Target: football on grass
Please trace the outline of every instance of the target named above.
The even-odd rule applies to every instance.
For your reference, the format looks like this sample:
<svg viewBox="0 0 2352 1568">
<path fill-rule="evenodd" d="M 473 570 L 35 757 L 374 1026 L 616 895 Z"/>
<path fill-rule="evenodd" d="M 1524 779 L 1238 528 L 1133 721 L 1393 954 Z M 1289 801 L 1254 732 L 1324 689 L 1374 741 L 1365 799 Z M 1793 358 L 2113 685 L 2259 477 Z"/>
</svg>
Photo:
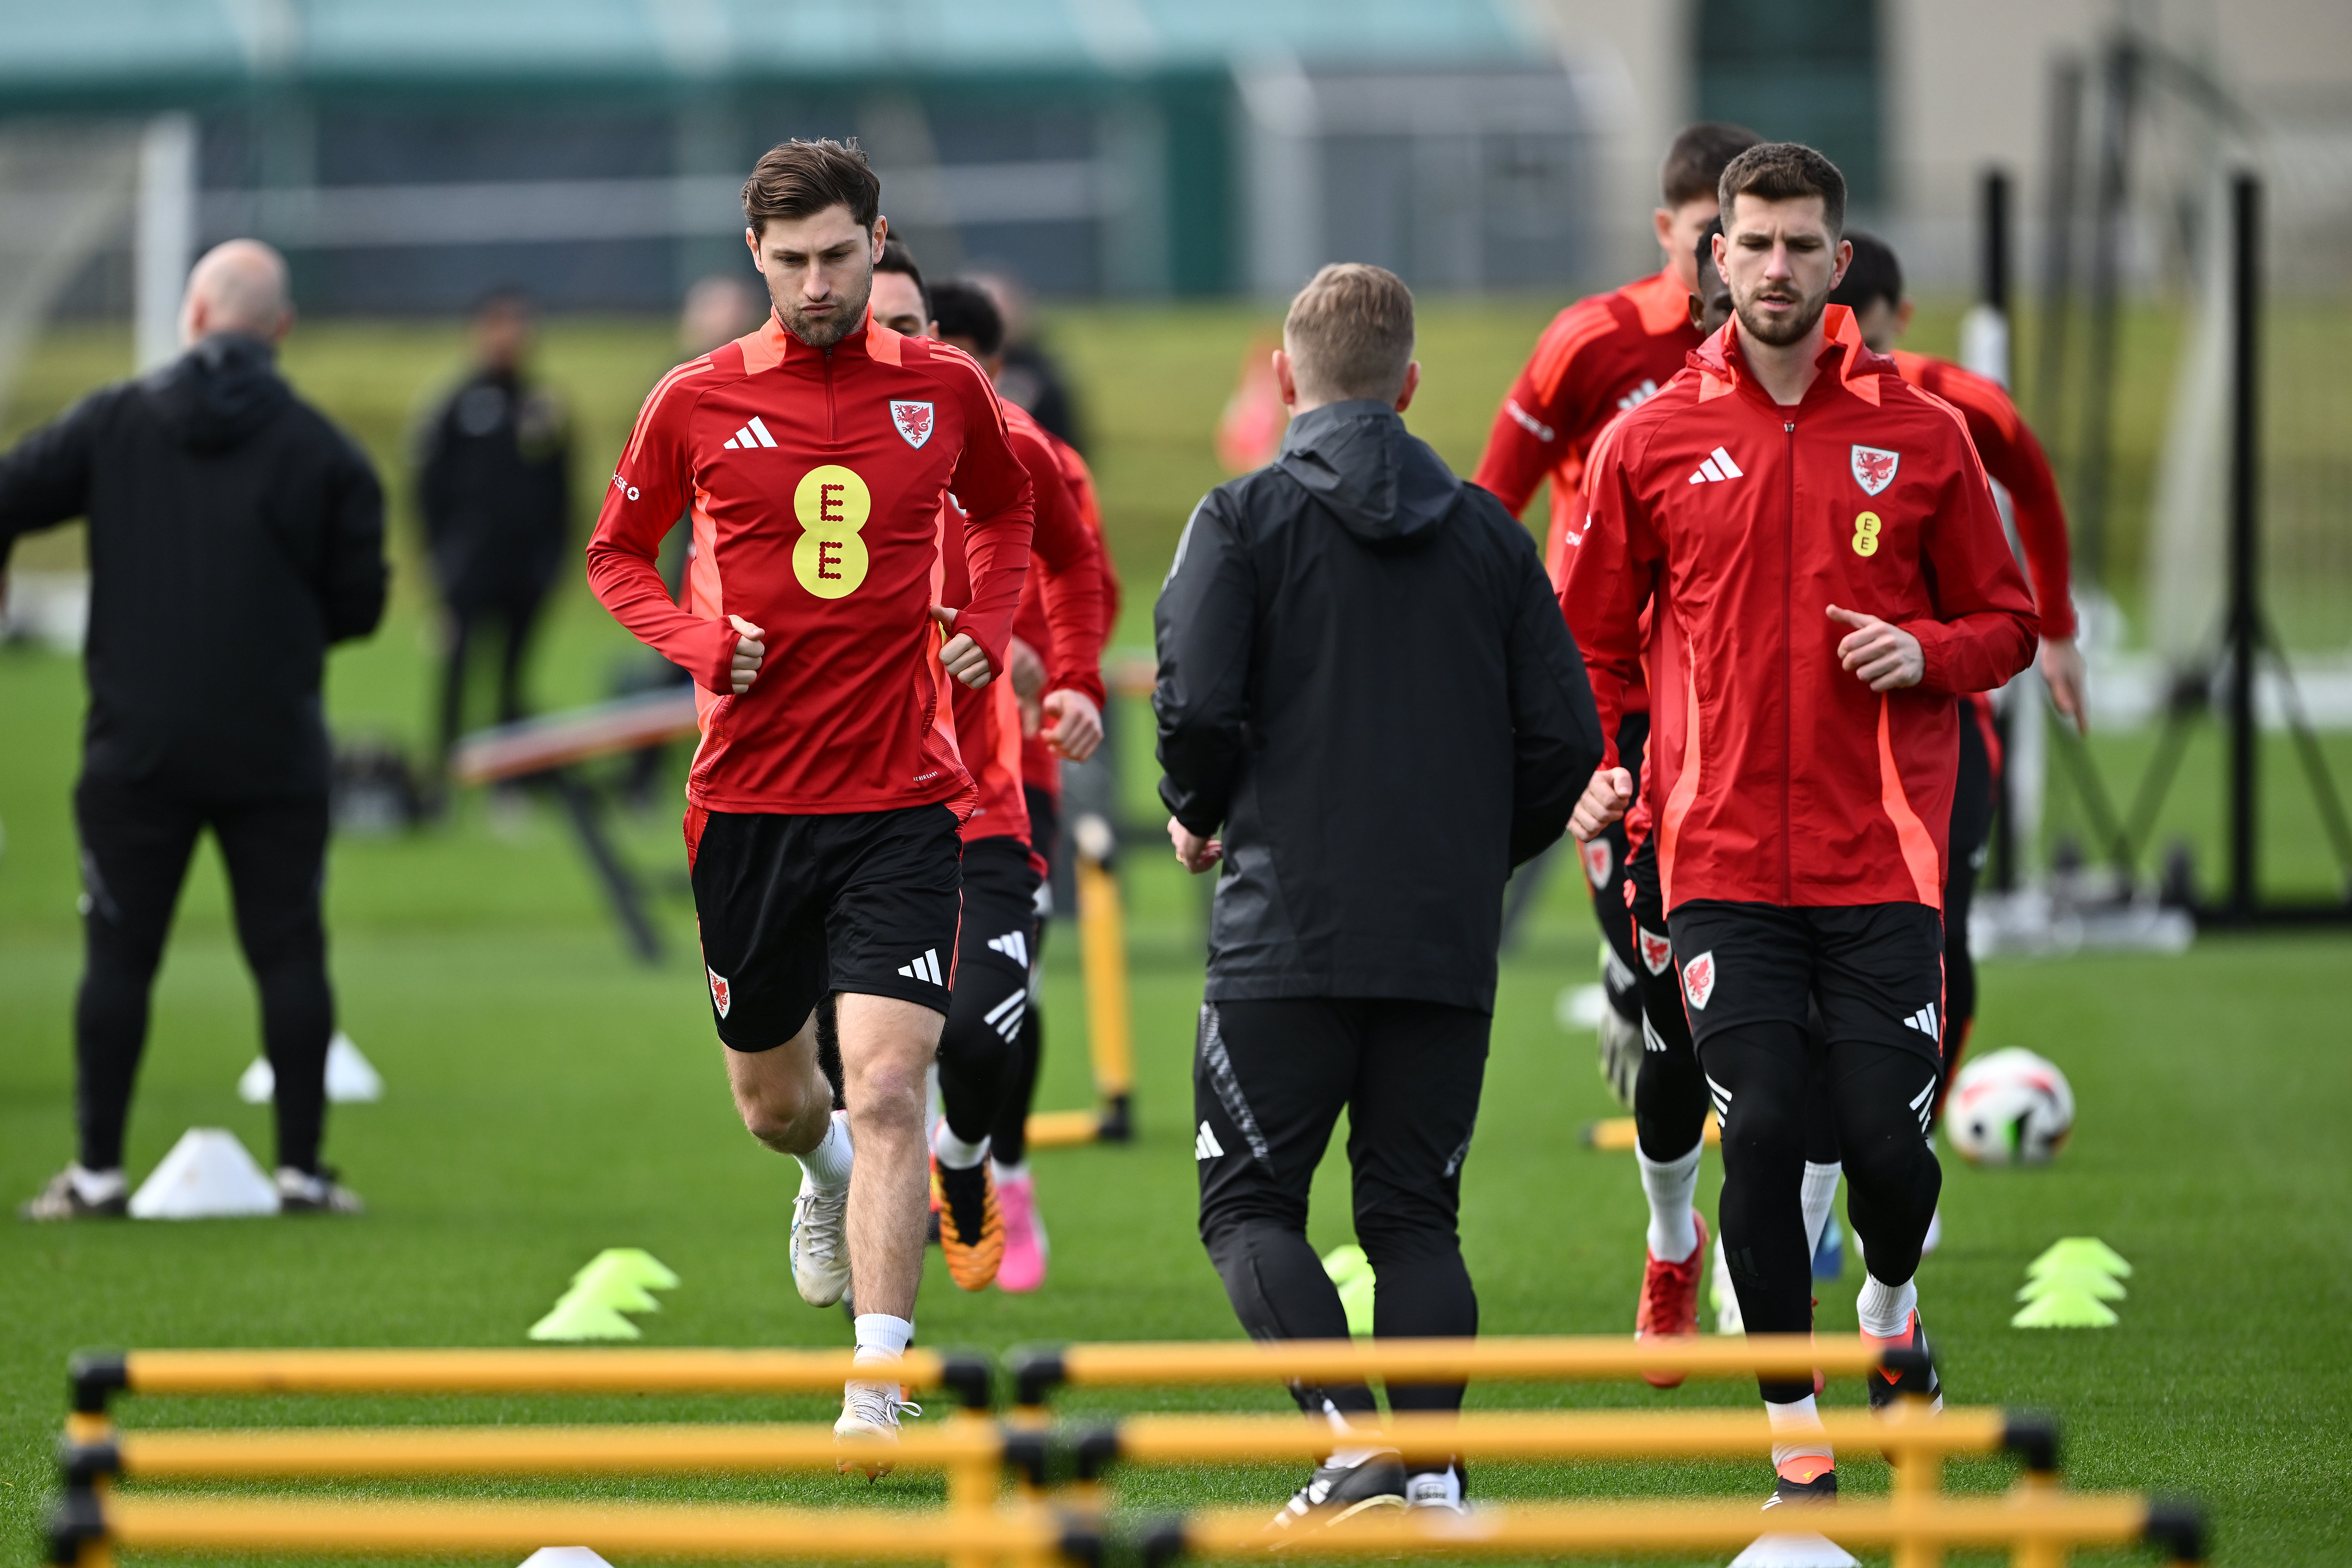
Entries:
<svg viewBox="0 0 2352 1568">
<path fill-rule="evenodd" d="M 2063 1073 L 2047 1059 L 2023 1048 L 2008 1048 L 1971 1060 L 1958 1072 L 1945 1109 L 1944 1128 L 1948 1141 L 1965 1158 L 1979 1166 L 2041 1165 L 2052 1159 L 2064 1143 L 2073 1126 L 2075 1103 Z"/>
</svg>

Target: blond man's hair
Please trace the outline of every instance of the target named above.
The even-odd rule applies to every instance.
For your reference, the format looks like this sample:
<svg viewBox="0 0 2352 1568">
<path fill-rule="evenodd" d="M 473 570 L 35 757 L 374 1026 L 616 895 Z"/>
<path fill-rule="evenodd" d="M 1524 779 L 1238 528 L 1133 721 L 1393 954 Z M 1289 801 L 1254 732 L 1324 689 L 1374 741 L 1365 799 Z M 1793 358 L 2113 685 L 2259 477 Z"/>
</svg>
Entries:
<svg viewBox="0 0 2352 1568">
<path fill-rule="evenodd" d="M 1401 393 L 1414 348 L 1413 300 L 1410 290 L 1399 277 L 1377 266 L 1349 263 L 1322 267 L 1292 301 L 1284 325 L 1284 340 L 1302 402 L 1332 402 L 1360 399 L 1391 402 Z"/>
</svg>

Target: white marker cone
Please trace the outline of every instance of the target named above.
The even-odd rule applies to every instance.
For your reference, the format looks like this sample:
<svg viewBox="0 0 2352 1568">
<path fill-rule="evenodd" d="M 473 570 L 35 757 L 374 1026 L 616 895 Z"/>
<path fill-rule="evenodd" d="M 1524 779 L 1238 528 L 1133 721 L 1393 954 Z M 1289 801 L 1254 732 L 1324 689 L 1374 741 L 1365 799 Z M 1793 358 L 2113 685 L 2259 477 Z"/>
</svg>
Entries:
<svg viewBox="0 0 2352 1568">
<path fill-rule="evenodd" d="M 383 1080 L 346 1033 L 338 1030 L 331 1040 L 325 1064 L 326 1099 L 334 1103 L 373 1103 L 383 1099 Z M 257 1057 L 240 1076 L 236 1088 L 241 1100 L 249 1104 L 269 1103 L 274 1097 L 274 1071 L 266 1057 Z"/>
<path fill-rule="evenodd" d="M 612 1568 L 608 1562 L 593 1550 L 583 1546 L 542 1547 L 526 1559 L 520 1568 Z"/>
<path fill-rule="evenodd" d="M 1761 1536 L 1731 1562 L 1730 1568 L 1859 1568 L 1856 1559 L 1824 1537 L 1814 1533 L 1776 1533 Z"/>
<path fill-rule="evenodd" d="M 141 1219 L 177 1219 L 275 1215 L 280 1207 L 276 1186 L 230 1131 L 215 1128 L 193 1128 L 187 1131 L 129 1201 L 129 1214 Z"/>
</svg>

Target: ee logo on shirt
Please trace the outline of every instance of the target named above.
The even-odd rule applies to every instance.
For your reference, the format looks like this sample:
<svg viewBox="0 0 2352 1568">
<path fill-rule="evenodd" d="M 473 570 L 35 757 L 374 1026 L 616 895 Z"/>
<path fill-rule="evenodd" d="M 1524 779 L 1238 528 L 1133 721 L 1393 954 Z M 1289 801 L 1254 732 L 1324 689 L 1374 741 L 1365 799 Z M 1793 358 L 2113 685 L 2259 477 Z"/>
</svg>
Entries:
<svg viewBox="0 0 2352 1568">
<path fill-rule="evenodd" d="M 793 568 L 800 583 L 814 596 L 829 600 L 842 598 L 856 591 L 866 577 L 869 564 L 867 549 L 858 534 L 870 517 L 871 498 L 867 485 L 850 467 L 824 464 L 810 470 L 797 485 L 793 498 L 795 515 L 804 531 L 793 550 Z"/>
<path fill-rule="evenodd" d="M 1874 511 L 1864 511 L 1857 516 L 1854 525 L 1855 530 L 1851 546 L 1857 555 L 1867 558 L 1874 554 L 1879 547 L 1882 520 Z"/>
</svg>

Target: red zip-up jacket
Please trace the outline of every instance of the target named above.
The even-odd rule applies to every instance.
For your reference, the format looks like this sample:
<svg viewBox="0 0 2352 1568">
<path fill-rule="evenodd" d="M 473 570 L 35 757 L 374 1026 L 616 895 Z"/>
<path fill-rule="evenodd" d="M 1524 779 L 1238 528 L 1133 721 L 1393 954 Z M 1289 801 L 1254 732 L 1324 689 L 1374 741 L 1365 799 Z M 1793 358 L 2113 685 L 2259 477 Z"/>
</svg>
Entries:
<svg viewBox="0 0 2352 1568">
<path fill-rule="evenodd" d="M 1963 415 L 1978 454 L 1989 474 L 2008 490 L 2018 537 L 2032 584 L 2042 638 L 2062 639 L 2075 636 L 2076 625 L 2070 595 L 2071 562 L 2066 517 L 2056 482 L 2043 448 L 2000 383 L 1942 359 L 1898 350 L 1890 354 L 1904 379 L 1954 405 Z"/>
<path fill-rule="evenodd" d="M 1696 898 L 1812 906 L 1915 902 L 1940 908 L 1958 754 L 1958 708 L 1952 695 L 1999 686 L 2034 653 L 2037 618 L 1960 414 L 1903 380 L 1892 361 L 1866 350 L 1846 308 L 1831 305 L 1818 376 L 1798 405 L 1779 407 L 1746 371 L 1731 323 L 1691 355 L 1687 371 L 1612 427 L 1599 444 L 1587 477 L 1588 514 L 1572 547 L 1560 601 L 1586 660 L 1612 766 L 1622 690 L 1646 675 L 1654 696 L 1643 791 L 1655 800 L 1656 855 L 1667 910 Z M 1883 618 L 1918 639 L 1926 665 L 1921 685 L 1880 695 L 1841 666 L 1836 648 L 1850 629 L 1825 615 L 1830 603 Z"/>
<path fill-rule="evenodd" d="M 1024 585 L 1023 606 L 1039 597 L 1049 632 L 1047 690 L 1071 689 L 1087 694 L 1098 706 L 1104 701 L 1098 658 L 1084 656 L 1097 646 L 1102 613 L 1100 549 L 1062 475 L 1051 439 L 1025 411 L 1008 402 L 1003 406 L 1012 446 L 1031 476 L 1035 516 L 1032 570 Z M 1029 843 L 1028 815 L 1024 789 L 1024 751 L 1018 702 L 1007 679 L 976 692 L 951 682 L 958 750 L 978 789 L 978 807 L 962 825 L 964 842 L 993 836 L 1014 836 Z M 943 528 L 943 604 L 960 609 L 971 589 L 960 528 Z M 942 521 L 961 517 L 954 496 L 942 507 Z"/>
<path fill-rule="evenodd" d="M 974 589 L 957 630 L 971 632 L 999 673 L 1031 546 L 1031 482 L 1007 439 L 993 392 L 977 362 L 948 346 L 896 333 L 869 320 L 828 350 L 804 344 L 772 317 L 762 329 L 677 368 L 655 387 L 617 467 L 588 550 L 588 579 L 600 600 L 635 635 L 694 675 L 703 731 L 687 789 L 697 808 L 738 812 L 836 814 L 968 800 L 971 787 L 940 706 L 940 636 L 928 611 L 940 586 L 939 510 L 950 483 L 971 514 L 964 530 Z M 659 543 L 683 507 L 690 507 L 695 547 L 682 606 L 671 601 L 655 564 Z M 765 630 L 766 658 L 749 693 L 731 695 L 732 614 Z"/>
<path fill-rule="evenodd" d="M 1689 290 L 1668 268 L 1609 293 L 1584 298 L 1561 311 L 1545 330 L 1496 414 L 1473 481 L 1496 496 L 1515 517 L 1524 512 L 1538 486 L 1548 476 L 1551 479 L 1550 517 L 1546 538 L 1545 562 L 1557 588 L 1565 562 L 1565 535 L 1582 513 L 1581 482 L 1593 443 L 1609 422 L 1654 395 L 1680 370 L 1701 336 L 1689 319 Z"/>
<path fill-rule="evenodd" d="M 1100 621 L 1084 644 L 1066 659 L 1094 673 L 1097 683 L 1092 693 L 1099 709 L 1104 702 L 1100 679 L 1101 653 L 1118 622 L 1122 589 L 1103 533 L 1099 505 L 1090 471 L 1077 450 L 1039 427 L 1039 432 L 1050 446 L 1083 523 L 1096 542 L 1096 562 L 1101 587 Z M 1014 633 L 1035 647 L 1052 668 L 1066 658 L 1054 644 L 1059 634 L 1049 624 L 1041 591 L 1042 574 L 1034 570 L 1024 585 Z M 1025 784 L 1043 789 L 1058 801 L 1061 787 L 1061 758 L 1041 736 L 1031 736 L 1023 741 L 1023 772 Z"/>
</svg>

